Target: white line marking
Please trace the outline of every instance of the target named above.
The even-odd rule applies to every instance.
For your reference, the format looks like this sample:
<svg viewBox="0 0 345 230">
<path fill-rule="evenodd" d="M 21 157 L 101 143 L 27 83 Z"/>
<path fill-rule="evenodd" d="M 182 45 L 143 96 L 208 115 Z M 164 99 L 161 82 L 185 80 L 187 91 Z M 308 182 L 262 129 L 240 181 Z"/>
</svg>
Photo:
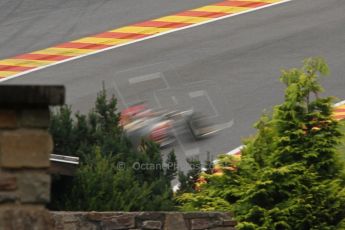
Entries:
<svg viewBox="0 0 345 230">
<path fill-rule="evenodd" d="M 189 95 L 190 98 L 194 98 L 204 96 L 205 95 L 205 91 L 201 90 L 198 91 L 190 92 Z"/>
<path fill-rule="evenodd" d="M 214 126 L 219 130 L 219 131 L 230 128 L 234 125 L 234 120 L 231 120 L 231 121 Z"/>
<path fill-rule="evenodd" d="M 210 105 L 212 109 L 214 114 L 210 116 L 207 117 L 211 118 L 218 117 L 219 115 L 219 113 L 212 100 L 209 95 L 207 91 L 203 90 L 197 90 L 199 91 L 194 91 L 189 93 L 189 97 L 192 98 L 194 98 L 198 97 L 205 96 Z"/>
<path fill-rule="evenodd" d="M 56 62 L 48 65 L 33 69 L 22 72 L 7 78 L 0 79 L 0 82 L 2 82 L 27 74 L 40 70 L 53 66 L 60 64 L 78 59 L 85 57 L 103 52 L 121 47 L 126 46 L 139 42 L 154 38 L 175 32 L 180 31 L 199 26 L 217 21 L 236 16 L 249 13 L 252 12 L 266 8 L 282 4 L 289 2 L 294 0 L 285 0 L 283 1 L 255 8 L 242 12 L 228 15 L 210 20 L 194 24 L 184 27 L 171 30 L 143 38 L 135 40 L 131 42 L 125 43 L 115 46 L 110 47 L 86 54 L 70 58 L 71 59 L 66 59 L 62 61 Z"/>
<path fill-rule="evenodd" d="M 209 117 L 218 117 L 219 115 L 219 113 L 214 104 L 212 100 L 207 92 L 203 90 L 198 90 L 200 91 L 194 91 L 189 93 L 189 97 L 192 98 L 194 98 L 204 96 L 208 99 L 207 100 L 209 103 L 214 113 L 215 114 Z"/>
<path fill-rule="evenodd" d="M 146 81 L 153 80 L 160 78 L 161 78 L 161 74 L 159 73 L 154 73 L 152 74 L 151 74 L 135 77 L 128 79 L 128 80 L 130 84 L 134 84 Z"/>
<path fill-rule="evenodd" d="M 217 117 L 219 116 L 219 113 L 210 97 L 208 93 L 206 92 L 205 91 L 205 95 L 214 112 L 215 114 L 212 116 Z"/>
<path fill-rule="evenodd" d="M 211 80 L 199 80 L 201 81 L 196 81 L 184 83 L 185 86 L 202 85 L 200 84 L 215 84 L 215 81 Z"/>
<path fill-rule="evenodd" d="M 153 92 L 154 98 L 155 99 L 157 106 L 158 104 L 158 108 L 162 108 L 162 106 L 157 96 L 155 91 Z"/>
<path fill-rule="evenodd" d="M 225 154 L 228 155 L 234 155 L 241 152 L 242 150 L 245 146 L 243 145 L 240 146 Z M 215 160 L 213 160 L 213 164 L 216 164 L 220 161 L 217 159 Z"/>
<path fill-rule="evenodd" d="M 185 149 L 183 144 L 178 135 L 177 130 L 176 132 L 175 128 L 171 129 L 173 130 L 173 133 L 179 146 L 180 146 L 183 153 L 185 153 Z"/>
<path fill-rule="evenodd" d="M 117 85 L 115 80 L 113 81 L 114 87 L 114 88 L 116 91 L 120 99 L 125 107 L 128 107 L 128 105 L 125 100 L 125 99 L 122 94 Z"/>
<path fill-rule="evenodd" d="M 161 74 L 161 78 L 162 78 L 166 85 L 166 89 L 169 89 L 170 87 L 170 86 L 166 78 L 165 78 L 164 74 Z"/>
<path fill-rule="evenodd" d="M 340 102 L 339 102 L 335 104 L 334 103 L 334 107 L 336 107 L 340 106 L 345 105 L 345 100 Z"/>
<path fill-rule="evenodd" d="M 117 70 L 116 74 L 121 73 L 126 73 L 131 71 L 138 70 L 146 68 L 153 67 L 156 65 L 162 65 L 166 63 L 163 61 L 158 61 L 160 62 L 156 62 L 148 64 L 137 66 L 132 67 L 118 71 Z"/>
<path fill-rule="evenodd" d="M 194 148 L 192 149 L 186 150 L 185 153 L 186 157 L 188 157 L 195 156 L 200 154 L 200 149 L 198 148 Z"/>
<path fill-rule="evenodd" d="M 174 96 L 171 97 L 175 105 L 179 104 L 178 103 L 178 101 L 176 97 Z"/>
<path fill-rule="evenodd" d="M 241 150 L 246 146 L 242 145 L 238 147 L 227 153 L 225 154 L 229 155 L 233 155 L 237 153 L 241 152 Z"/>
</svg>

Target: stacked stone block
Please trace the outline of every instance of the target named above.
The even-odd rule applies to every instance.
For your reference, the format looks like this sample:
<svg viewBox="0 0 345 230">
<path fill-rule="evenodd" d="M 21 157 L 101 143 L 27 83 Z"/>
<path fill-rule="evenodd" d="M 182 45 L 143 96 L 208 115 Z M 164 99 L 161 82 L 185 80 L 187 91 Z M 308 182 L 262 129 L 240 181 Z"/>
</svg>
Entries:
<svg viewBox="0 0 345 230">
<path fill-rule="evenodd" d="M 58 230 L 234 230 L 236 223 L 233 219 L 231 213 L 215 212 L 135 212 L 127 213 L 129 212 L 53 212 L 51 213 L 55 223 L 55 228 Z"/>
<path fill-rule="evenodd" d="M 47 171 L 50 165 L 49 157 L 53 149 L 53 143 L 52 138 L 48 131 L 49 119 L 49 106 L 60 105 L 64 103 L 64 96 L 65 94 L 63 86 L 20 86 L 2 85 L 0 88 L 0 229 L 9 230 L 20 230 L 25 229 L 46 230 L 53 229 L 53 221 L 49 213 L 45 208 L 45 204 L 50 200 L 50 177 Z"/>
</svg>

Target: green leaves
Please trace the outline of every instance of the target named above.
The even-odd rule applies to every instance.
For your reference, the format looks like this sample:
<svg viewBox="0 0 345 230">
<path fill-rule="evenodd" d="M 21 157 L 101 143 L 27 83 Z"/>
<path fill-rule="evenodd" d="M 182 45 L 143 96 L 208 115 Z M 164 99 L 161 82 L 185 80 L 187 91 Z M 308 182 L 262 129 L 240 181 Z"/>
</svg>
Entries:
<svg viewBox="0 0 345 230">
<path fill-rule="evenodd" d="M 231 208 L 230 204 L 223 199 L 219 197 L 208 196 L 204 194 L 200 193 L 193 194 L 191 193 L 185 193 L 180 196 L 176 198 L 177 202 L 180 204 L 180 208 L 184 211 L 227 211 L 231 210 Z"/>
<path fill-rule="evenodd" d="M 324 230 L 329 229 L 344 229 L 345 209 L 345 177 L 343 171 L 344 165 L 337 157 L 336 149 L 340 136 L 338 124 L 331 116 L 332 112 L 332 97 L 320 98 L 319 93 L 323 90 L 319 82 L 319 78 L 329 73 L 328 67 L 322 58 L 305 59 L 303 68 L 282 71 L 281 80 L 286 86 L 284 103 L 274 107 L 273 116 L 263 115 L 255 125 L 257 134 L 245 142 L 241 160 L 237 166 L 237 170 L 226 173 L 221 176 L 205 176 L 207 183 L 202 185 L 201 190 L 178 197 L 183 209 L 203 209 L 209 207 L 222 208 L 222 202 L 227 202 L 230 210 L 234 211 L 239 222 L 237 229 L 245 230 L 250 229 L 274 230 L 289 229 L 293 230 L 316 229 Z M 230 167 L 231 161 L 224 160 L 222 156 L 219 160 Z M 218 200 L 212 204 L 210 200 Z"/>
<path fill-rule="evenodd" d="M 102 90 L 98 95 L 94 108 L 86 115 L 76 113 L 72 116 L 71 108 L 66 106 L 60 108 L 58 112 L 52 114 L 52 122 L 50 128 L 55 144 L 54 152 L 59 154 L 80 156 L 80 166 L 74 178 L 68 179 L 61 177 L 55 178 L 53 183 L 51 208 L 63 210 L 128 211 L 145 211 L 174 210 L 173 193 L 169 182 L 176 176 L 177 161 L 174 152 L 169 153 L 166 164 L 163 163 L 159 148 L 155 143 L 145 142 L 140 150 L 133 149 L 119 123 L 120 116 L 117 110 L 117 100 L 113 97 L 107 100 L 106 91 Z M 162 168 L 167 165 L 171 167 Z"/>
<path fill-rule="evenodd" d="M 322 57 L 317 57 L 315 58 L 309 58 L 304 60 L 304 64 L 303 69 L 304 71 L 311 75 L 314 74 L 319 73 L 323 76 L 329 75 L 330 71 L 328 66 L 325 61 Z"/>
<path fill-rule="evenodd" d="M 335 211 L 333 216 L 338 216 L 338 218 L 330 218 L 330 206 L 329 199 L 343 200 L 344 196 L 339 193 L 341 189 L 338 185 L 330 189 L 330 183 L 336 180 L 344 181 L 335 158 L 335 149 L 339 136 L 337 129 L 337 124 L 331 117 L 332 106 L 330 98 L 319 98 L 317 94 L 323 90 L 318 81 L 319 77 L 328 74 L 329 70 L 323 59 L 306 59 L 302 68 L 283 71 L 281 80 L 287 87 L 285 93 L 285 101 L 275 108 L 272 120 L 274 132 L 272 132 L 271 140 L 275 143 L 271 156 L 267 157 L 267 162 L 264 167 L 259 168 L 260 175 L 252 182 L 254 186 L 242 195 L 241 199 L 235 204 L 239 220 L 261 226 L 265 229 L 333 229 L 344 217 L 342 209 L 331 210 Z M 257 141 L 263 137 L 260 131 L 251 143 L 251 153 L 262 149 L 262 143 Z M 257 210 L 261 210 L 262 217 L 258 219 L 253 217 Z"/>
</svg>

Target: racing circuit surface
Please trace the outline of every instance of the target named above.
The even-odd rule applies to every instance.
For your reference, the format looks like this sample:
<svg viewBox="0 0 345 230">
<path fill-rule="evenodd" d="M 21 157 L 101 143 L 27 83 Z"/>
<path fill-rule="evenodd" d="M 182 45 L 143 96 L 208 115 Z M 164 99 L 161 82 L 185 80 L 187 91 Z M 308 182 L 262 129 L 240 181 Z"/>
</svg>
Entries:
<svg viewBox="0 0 345 230">
<path fill-rule="evenodd" d="M 182 169 L 186 169 L 185 158 L 195 156 L 204 161 L 208 152 L 214 155 L 229 151 L 241 144 L 241 139 L 253 133 L 252 125 L 263 111 L 282 101 L 283 97 L 283 86 L 279 81 L 280 69 L 301 66 L 302 59 L 312 56 L 324 56 L 331 67 L 331 76 L 323 81 L 327 94 L 336 96 L 343 100 L 345 96 L 345 78 L 344 74 L 345 52 L 345 0 L 294 0 L 283 4 L 180 31 L 57 65 L 4 82 L 0 84 L 65 84 L 67 91 L 67 101 L 75 110 L 86 111 L 93 105 L 96 97 L 104 82 L 108 92 L 117 95 L 120 109 L 143 99 L 152 108 L 181 109 L 193 108 L 210 116 L 216 122 L 224 124 L 227 128 L 212 138 L 200 141 L 194 141 L 188 132 L 180 134 L 174 147 Z M 29 1 L 3 1 L 0 6 L 0 13 L 2 21 L 0 25 L 0 58 L 6 58 L 13 55 L 47 47 L 62 42 L 132 23 L 215 2 L 211 1 L 145 0 L 138 3 L 133 0 L 123 1 L 55 1 L 31 0 L 31 4 L 23 3 Z M 13 11 L 8 11 L 5 7 L 10 7 Z"/>
</svg>

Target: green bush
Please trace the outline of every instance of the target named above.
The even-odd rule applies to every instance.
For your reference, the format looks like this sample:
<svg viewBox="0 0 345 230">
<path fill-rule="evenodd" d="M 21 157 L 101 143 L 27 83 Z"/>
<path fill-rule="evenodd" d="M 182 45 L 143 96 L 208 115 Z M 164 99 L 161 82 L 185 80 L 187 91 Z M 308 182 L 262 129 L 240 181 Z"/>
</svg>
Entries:
<svg viewBox="0 0 345 230">
<path fill-rule="evenodd" d="M 173 152 L 168 155 L 167 162 L 163 164 L 159 148 L 155 143 L 147 142 L 143 143 L 140 149 L 133 149 L 119 123 L 119 114 L 117 110 L 115 98 L 107 99 L 104 89 L 97 97 L 95 108 L 90 111 L 88 115 L 72 114 L 70 106 L 62 106 L 57 112 L 53 113 L 50 128 L 54 141 L 54 153 L 58 154 L 79 156 L 80 160 L 79 167 L 74 178 L 54 177 L 53 183 L 51 209 L 57 210 L 132 211 L 139 211 L 148 210 L 153 211 L 174 209 L 173 194 L 170 182 L 176 175 L 176 158 Z M 155 166 L 150 168 L 137 168 L 132 166 L 135 164 Z"/>
<path fill-rule="evenodd" d="M 264 115 L 255 125 L 258 131 L 255 136 L 246 141 L 241 160 L 236 166 L 237 170 L 224 170 L 224 176 L 208 175 L 207 183 L 202 186 L 201 190 L 181 195 L 177 199 L 183 209 L 192 210 L 203 209 L 207 204 L 208 210 L 212 204 L 214 210 L 231 210 L 235 212 L 236 218 L 239 222 L 237 229 L 242 230 L 252 229 L 263 230 L 290 229 L 294 230 L 315 229 L 325 230 L 330 229 L 344 229 L 345 217 L 345 186 L 344 166 L 338 155 L 338 148 L 341 138 L 338 122 L 332 119 L 332 98 L 321 98 L 322 87 L 319 83 L 319 77 L 328 74 L 328 67 L 321 58 L 306 59 L 303 68 L 283 71 L 281 81 L 286 85 L 285 100 L 282 104 L 275 107 L 272 116 Z M 224 156 L 228 158 L 231 160 L 231 156 Z"/>
</svg>

